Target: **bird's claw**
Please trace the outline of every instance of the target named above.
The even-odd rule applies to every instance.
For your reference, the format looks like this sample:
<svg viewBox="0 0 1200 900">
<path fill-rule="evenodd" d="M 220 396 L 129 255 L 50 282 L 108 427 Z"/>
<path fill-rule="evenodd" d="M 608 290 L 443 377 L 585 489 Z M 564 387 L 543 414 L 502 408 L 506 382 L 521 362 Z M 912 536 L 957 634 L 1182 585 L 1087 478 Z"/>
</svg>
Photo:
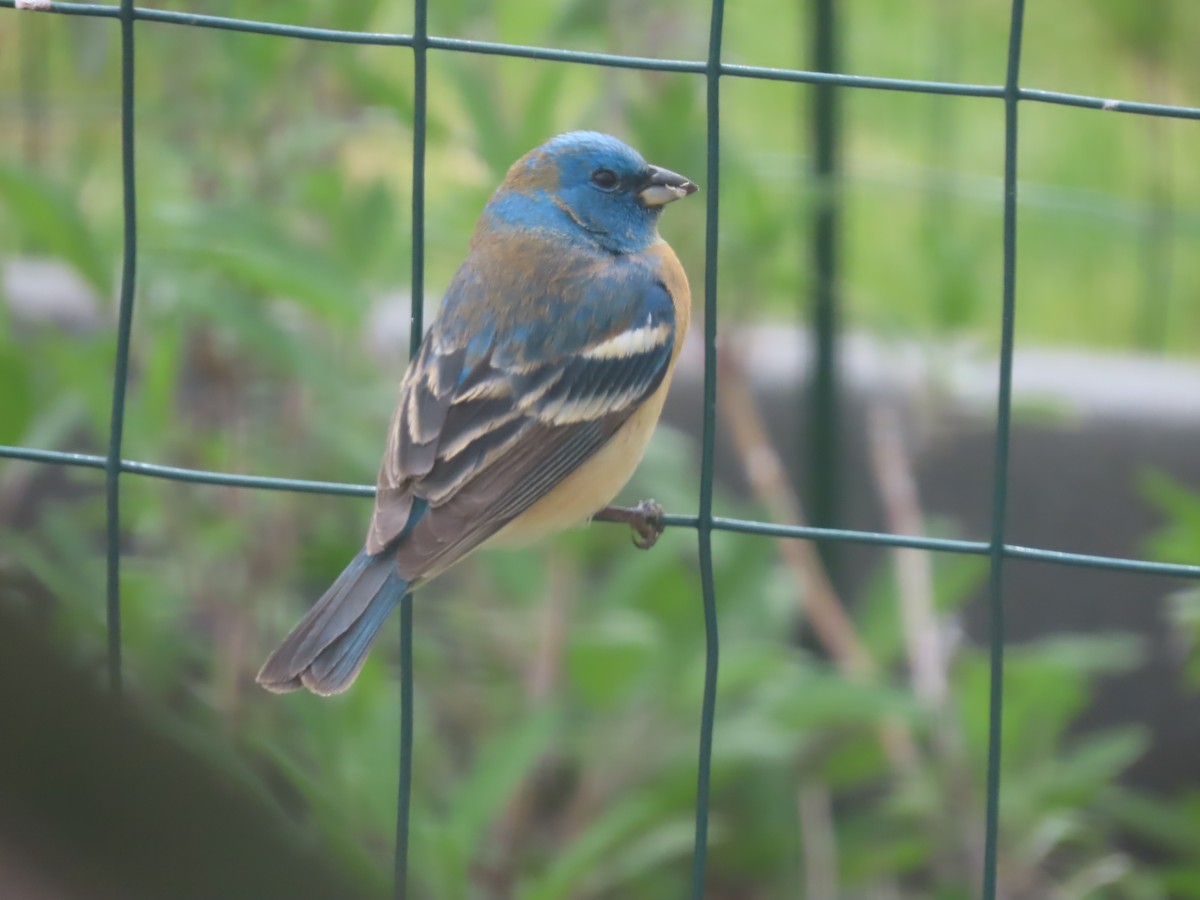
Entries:
<svg viewBox="0 0 1200 900">
<path fill-rule="evenodd" d="M 640 501 L 635 507 L 626 507 L 608 506 L 594 516 L 594 520 L 629 524 L 633 532 L 633 543 L 640 549 L 648 549 L 654 546 L 665 529 L 664 510 L 656 500 L 648 499 Z"/>
<path fill-rule="evenodd" d="M 630 519 L 630 525 L 633 532 L 633 542 L 636 547 L 644 550 L 649 549 L 655 545 L 665 529 L 664 516 L 664 510 L 658 502 L 652 499 L 647 499 L 639 502 L 633 509 L 634 516 Z"/>
</svg>

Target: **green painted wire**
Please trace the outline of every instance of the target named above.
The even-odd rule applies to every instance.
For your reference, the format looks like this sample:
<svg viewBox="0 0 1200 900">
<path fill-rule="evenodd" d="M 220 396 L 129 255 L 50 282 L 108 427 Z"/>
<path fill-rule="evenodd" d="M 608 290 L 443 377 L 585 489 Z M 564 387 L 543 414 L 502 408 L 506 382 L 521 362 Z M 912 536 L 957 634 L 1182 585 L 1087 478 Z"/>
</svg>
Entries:
<svg viewBox="0 0 1200 900">
<path fill-rule="evenodd" d="M 1009 464 L 1015 311 L 1016 243 L 1019 76 L 1023 33 L 1024 0 L 1013 0 L 1011 15 L 1006 81 L 1004 145 L 1003 298 L 997 419 L 995 442 L 989 577 L 989 614 L 990 680 L 988 749 L 986 781 L 985 850 L 982 889 L 984 900 L 995 900 L 997 889 L 997 859 L 1003 708 L 1003 689 L 1005 622 L 1003 580 Z"/>
<path fill-rule="evenodd" d="M 989 542 L 927 537 L 923 535 L 867 532 L 850 528 L 820 528 L 713 515 L 713 531 L 760 535 L 764 538 L 784 538 L 825 542 L 838 541 L 884 547 L 903 547 L 907 550 L 925 550 L 934 553 L 965 553 L 969 556 L 987 556 L 992 551 Z M 250 490 L 327 494 L 331 497 L 374 497 L 375 485 L 352 485 L 337 481 L 314 481 L 179 468 L 134 460 L 121 460 L 121 471 L 169 481 L 184 481 L 188 484 L 246 488 Z M 1134 559 L 1005 544 L 1004 556 L 1031 562 L 1177 578 L 1200 579 L 1200 566 L 1183 563 L 1159 563 L 1144 559 Z M 0 458 L 90 469 L 104 469 L 108 457 L 55 450 L 37 450 L 23 446 L 0 445 Z M 667 528 L 700 528 L 700 517 L 675 513 L 663 516 Z"/>
<path fill-rule="evenodd" d="M 410 341 L 410 359 L 417 355 L 423 333 L 425 186 L 425 164 L 427 135 L 427 0 L 415 0 L 415 19 L 412 45 L 414 73 L 412 237 L 412 263 Z M 399 900 L 407 897 L 408 877 L 408 859 L 414 725 L 413 624 L 413 601 L 411 593 L 406 593 L 400 601 L 400 739 L 393 895 Z"/>
<path fill-rule="evenodd" d="M 1004 86 L 902 79 L 727 64 L 720 64 L 719 74 L 742 78 L 818 84 L 833 84 L 853 88 L 1002 99 L 1007 95 Z M 668 60 L 431 36 L 427 38 L 428 49 L 504 56 L 607 67 L 703 74 L 709 70 L 706 61 Z M 146 8 L 135 8 L 135 18 L 146 21 L 327 42 L 392 46 L 411 46 L 414 38 L 409 35 L 335 30 Z M 1137 102 L 1061 92 L 1022 88 L 1018 94 L 1022 100 L 1131 114 L 1200 120 L 1200 108 Z M 78 16 L 120 18 L 120 6 L 55 2 L 49 12 Z M 0 8 L 14 8 L 16 0 L 0 0 Z"/>
<path fill-rule="evenodd" d="M 781 538 L 831 542 L 835 541 L 938 552 L 986 556 L 990 554 L 990 542 L 821 527 L 790 525 L 720 516 L 712 516 L 712 530 Z M 316 481 L 225 473 L 168 466 L 132 460 L 121 460 L 121 471 L 146 477 L 217 486 L 366 498 L 375 496 L 375 485 Z M 1007 557 L 1046 564 L 1090 568 L 1185 579 L 1200 579 L 1200 565 L 1151 561 L 1004 544 L 1004 552 Z M 0 445 L 0 457 L 46 464 L 97 469 L 105 469 L 106 456 Z M 698 515 L 669 514 L 663 517 L 666 527 L 697 529 L 700 524 Z"/>
<path fill-rule="evenodd" d="M 134 20 L 132 0 L 121 0 L 121 119 L 124 240 L 108 454 L 106 458 L 106 607 L 107 663 L 110 691 L 118 698 L 122 692 L 122 641 L 120 587 L 120 490 L 121 461 L 128 377 L 128 368 L 137 264 L 137 233 L 134 142 Z"/>
<path fill-rule="evenodd" d="M 419 349 L 423 333 L 425 252 L 424 247 L 425 197 L 425 166 L 427 142 L 427 0 L 415 0 L 415 17 L 412 47 L 414 67 L 413 148 L 412 243 L 411 318 L 410 327 L 410 357 L 415 357 Z"/>
<path fill-rule="evenodd" d="M 703 900 L 707 856 L 712 751 L 719 658 L 719 640 L 712 555 L 713 499 L 717 389 L 717 278 L 720 148 L 720 87 L 724 0 L 713 0 L 712 4 L 706 84 L 707 89 L 706 208 L 704 299 L 704 382 L 701 479 L 697 531 L 704 615 L 706 652 L 699 741 L 692 883 L 692 900 Z"/>
<path fill-rule="evenodd" d="M 805 501 L 814 524 L 828 527 L 838 525 L 843 469 L 839 447 L 840 421 L 838 374 L 840 301 L 837 275 L 839 264 L 839 219 L 841 212 L 841 97 L 837 85 L 819 84 L 813 88 L 811 109 L 812 159 L 810 173 L 817 188 L 810 216 L 812 230 L 810 257 L 812 287 L 810 298 L 813 364 L 807 392 L 808 413 L 800 421 L 800 438 L 808 449 L 809 460 L 804 485 Z M 812 0 L 811 5 L 813 22 L 810 49 L 812 65 L 821 72 L 834 72 L 839 64 L 838 17 L 835 0 Z M 826 570 L 836 579 L 840 557 L 837 543 L 818 547 Z"/>
<path fill-rule="evenodd" d="M 990 542 L 821 527 L 790 525 L 720 516 L 712 516 L 712 530 L 821 542 L 839 541 L 860 544 L 969 555 L 990 555 Z M 225 473 L 176 467 L 131 460 L 121 460 L 121 471 L 159 479 L 218 486 L 366 498 L 375 496 L 375 485 L 304 480 Z M 1007 557 L 1047 564 L 1091 568 L 1185 579 L 1200 579 L 1200 565 L 1151 561 L 1005 544 L 1003 550 Z M 0 445 L 0 457 L 46 464 L 97 469 L 105 469 L 107 460 L 105 456 Z M 663 517 L 666 527 L 698 529 L 698 515 L 669 514 Z"/>
</svg>

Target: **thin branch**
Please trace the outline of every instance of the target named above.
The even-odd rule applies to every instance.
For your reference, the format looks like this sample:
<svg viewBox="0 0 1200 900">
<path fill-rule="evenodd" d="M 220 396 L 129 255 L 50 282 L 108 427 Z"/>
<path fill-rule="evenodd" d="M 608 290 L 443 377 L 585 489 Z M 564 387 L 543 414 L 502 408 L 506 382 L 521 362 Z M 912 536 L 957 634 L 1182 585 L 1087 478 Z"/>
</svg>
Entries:
<svg viewBox="0 0 1200 900">
<path fill-rule="evenodd" d="M 968 877 L 983 866 L 983 835 L 978 827 L 971 776 L 967 768 L 965 750 L 960 728 L 948 706 L 949 658 L 935 607 L 934 580 L 929 552 L 896 547 L 893 553 L 896 571 L 898 601 L 914 694 L 935 714 L 933 749 L 938 761 L 936 771 L 945 788 L 953 822 L 944 847 L 959 850 L 954 856 L 943 855 L 940 866 L 948 873 L 952 870 Z M 882 502 L 888 529 L 895 534 L 923 534 L 924 522 L 913 465 L 903 441 L 901 421 L 895 410 L 876 404 L 867 413 L 867 430 L 873 476 Z"/>
<path fill-rule="evenodd" d="M 836 834 L 833 821 L 830 792 L 823 784 L 802 783 L 797 793 L 797 806 L 800 828 L 801 853 L 803 862 L 804 896 L 807 900 L 835 900 L 839 895 Z"/>
<path fill-rule="evenodd" d="M 934 604 L 934 585 L 929 553 L 899 547 L 894 552 L 900 612 L 914 691 L 931 709 L 943 708 L 947 696 L 947 663 Z M 874 480 L 880 495 L 889 532 L 897 534 L 924 534 L 924 524 L 911 463 L 901 436 L 901 423 L 894 409 L 876 405 L 870 408 L 867 417 L 867 434 Z"/>
<path fill-rule="evenodd" d="M 772 443 L 756 401 L 740 364 L 733 353 L 722 347 L 718 349 L 719 382 L 722 399 L 722 416 L 754 494 L 767 509 L 771 520 L 781 523 L 804 524 L 805 516 L 782 463 Z M 781 557 L 800 585 L 806 612 L 820 641 L 843 672 L 861 677 L 873 674 L 874 664 L 844 609 L 812 543 L 808 541 L 777 541 Z"/>
</svg>

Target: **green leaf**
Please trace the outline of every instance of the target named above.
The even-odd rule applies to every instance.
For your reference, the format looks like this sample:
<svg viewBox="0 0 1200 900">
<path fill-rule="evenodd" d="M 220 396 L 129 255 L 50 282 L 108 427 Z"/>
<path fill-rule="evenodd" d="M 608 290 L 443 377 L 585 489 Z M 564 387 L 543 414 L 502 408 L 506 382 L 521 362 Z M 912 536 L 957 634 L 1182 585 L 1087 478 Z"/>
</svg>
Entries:
<svg viewBox="0 0 1200 900">
<path fill-rule="evenodd" d="M 22 443 L 22 438 L 29 426 L 35 410 L 32 381 L 33 357 L 23 352 L 17 343 L 0 339 L 0 444 L 16 445 Z"/>
<path fill-rule="evenodd" d="M 1160 797 L 1113 784 L 1102 794 L 1097 803 L 1097 808 L 1121 826 L 1135 832 L 1143 838 L 1182 855 L 1194 855 L 1195 848 L 1200 846 L 1200 793 L 1190 791 Z"/>
<path fill-rule="evenodd" d="M 583 632 L 573 635 L 567 662 L 573 688 L 588 707 L 600 709 L 612 708 L 644 681 L 646 667 L 654 663 L 662 637 L 650 618 L 634 610 L 614 610 Z"/>
<path fill-rule="evenodd" d="M 321 250 L 296 241 L 268 221 L 248 219 L 244 214 L 214 213 L 198 217 L 169 229 L 162 241 L 161 251 L 176 255 L 186 264 L 219 273 L 246 287 L 270 296 L 295 300 L 331 323 L 354 321 L 367 307 L 367 301 L 352 275 L 335 266 Z"/>
<path fill-rule="evenodd" d="M 106 295 L 111 291 L 114 263 L 87 227 L 76 197 L 65 188 L 47 179 L 38 171 L 0 159 L 0 197 L 10 207 L 31 251 L 62 257 L 75 267 L 99 294 Z"/>
<path fill-rule="evenodd" d="M 1138 758 L 1145 752 L 1148 742 L 1145 729 L 1131 726 L 1088 736 L 1080 740 L 1074 748 L 1058 757 L 1054 766 L 1054 772 L 1045 788 L 1061 802 L 1074 806 L 1086 807 Z"/>
<path fill-rule="evenodd" d="M 607 810 L 591 821 L 581 834 L 564 850 L 558 853 L 538 876 L 523 883 L 515 894 L 519 900 L 555 900 L 580 896 L 584 892 L 579 889 L 588 876 L 602 871 L 618 845 L 641 831 L 661 813 L 654 796 L 643 793 L 633 793 L 618 800 Z"/>
<path fill-rule="evenodd" d="M 447 70 L 458 89 L 458 96 L 466 107 L 476 140 L 476 149 L 485 160 L 493 173 L 502 174 L 516 158 L 511 132 L 503 114 L 505 104 L 501 103 L 497 97 L 495 63 L 492 59 L 465 59 L 455 58 L 447 61 Z"/>
<path fill-rule="evenodd" d="M 648 830 L 597 869 L 589 882 L 589 888 L 594 894 L 612 890 L 616 895 L 622 885 L 628 884 L 645 875 L 659 871 L 676 862 L 689 856 L 694 846 L 695 834 L 694 820 L 689 817 L 680 816 Z M 714 840 L 718 836 L 715 829 L 710 831 L 710 835 Z"/>
<path fill-rule="evenodd" d="M 449 804 L 450 818 L 446 824 L 448 834 L 454 841 L 465 869 L 481 844 L 486 828 L 497 818 L 504 807 L 549 748 L 558 724 L 558 711 L 547 708 L 519 720 L 507 729 L 491 736 L 476 757 L 469 773 L 456 790 Z"/>
<path fill-rule="evenodd" d="M 810 729 L 855 725 L 873 725 L 892 717 L 910 721 L 918 719 L 922 714 L 922 708 L 912 694 L 886 684 L 863 683 L 850 680 L 839 674 L 802 666 L 798 677 L 787 681 L 776 706 L 780 721 L 792 727 Z"/>
<path fill-rule="evenodd" d="M 1166 517 L 1166 523 L 1152 534 L 1146 542 L 1147 549 L 1155 558 L 1166 561 L 1193 561 L 1200 555 L 1200 495 L 1166 473 L 1154 470 L 1149 470 L 1139 474 L 1138 483 L 1142 495 Z"/>
</svg>

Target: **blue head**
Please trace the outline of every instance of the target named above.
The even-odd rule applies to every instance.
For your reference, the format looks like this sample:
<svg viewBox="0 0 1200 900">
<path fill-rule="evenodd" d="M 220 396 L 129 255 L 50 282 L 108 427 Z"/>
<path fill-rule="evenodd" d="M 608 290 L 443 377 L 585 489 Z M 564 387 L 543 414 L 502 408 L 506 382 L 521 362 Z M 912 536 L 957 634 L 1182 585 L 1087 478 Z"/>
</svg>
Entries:
<svg viewBox="0 0 1200 900">
<path fill-rule="evenodd" d="M 657 220 L 665 204 L 695 192 L 698 187 L 687 178 L 647 163 L 636 151 L 614 137 L 594 132 L 570 132 L 556 137 L 522 157 L 510 169 L 505 180 L 490 201 L 484 216 L 512 227 L 553 231 L 578 242 L 590 242 L 616 254 L 643 250 L 657 239 Z"/>
</svg>

